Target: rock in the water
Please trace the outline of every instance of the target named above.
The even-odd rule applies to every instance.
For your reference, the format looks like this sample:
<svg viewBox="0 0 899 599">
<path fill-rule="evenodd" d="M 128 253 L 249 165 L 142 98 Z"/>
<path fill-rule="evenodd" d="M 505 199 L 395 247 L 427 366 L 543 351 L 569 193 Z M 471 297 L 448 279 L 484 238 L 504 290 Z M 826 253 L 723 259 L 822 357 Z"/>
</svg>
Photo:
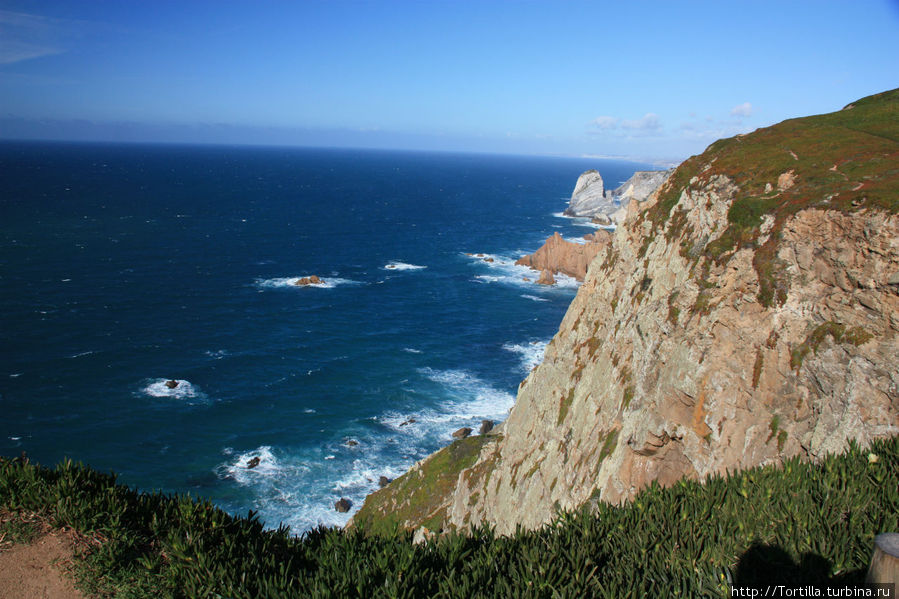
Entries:
<svg viewBox="0 0 899 599">
<path fill-rule="evenodd" d="M 353 439 L 349 439 L 345 440 L 344 444 L 349 447 L 353 447 L 359 445 L 359 442 Z"/>
<path fill-rule="evenodd" d="M 312 276 L 303 277 L 294 282 L 294 285 L 299 286 L 318 285 L 323 283 L 323 280 L 319 277 L 315 275 L 310 275 Z"/>
<path fill-rule="evenodd" d="M 417 422 L 415 418 L 414 417 L 410 417 L 410 418 L 401 423 L 399 426 L 405 426 L 416 423 Z"/>
<path fill-rule="evenodd" d="M 554 277 L 551 271 L 547 270 L 543 270 L 538 280 L 537 279 L 537 284 L 544 285 L 554 285 L 556 282 Z"/>
<path fill-rule="evenodd" d="M 258 466 L 261 461 L 261 458 L 257 456 L 252 458 L 247 462 L 246 467 L 246 468 L 251 469 L 252 469 Z"/>
<path fill-rule="evenodd" d="M 468 427 L 464 427 L 455 431 L 452 436 L 457 439 L 463 439 L 467 437 L 472 433 L 472 429 Z"/>
<path fill-rule="evenodd" d="M 379 488 L 382 488 L 389 484 L 392 480 L 387 477 L 383 475 L 379 477 Z"/>
<path fill-rule="evenodd" d="M 481 421 L 481 424 L 479 430 L 479 434 L 483 435 L 491 431 L 494 427 L 494 421 L 486 419 Z"/>
<path fill-rule="evenodd" d="M 565 216 L 598 218 L 602 224 L 620 221 L 613 216 L 619 209 L 633 200 L 641 202 L 647 199 L 653 191 L 661 185 L 673 171 L 637 171 L 630 179 L 614 190 L 605 190 L 601 175 L 596 170 L 588 170 L 579 177 L 567 208 L 564 212 Z"/>
<path fill-rule="evenodd" d="M 337 512 L 344 513 L 348 512 L 352 508 L 352 503 L 349 499 L 345 498 L 340 498 L 335 504 L 335 509 Z"/>
<path fill-rule="evenodd" d="M 177 380 L 170 380 L 166 381 L 165 386 L 170 389 L 174 389 L 174 388 L 178 387 L 179 383 Z"/>
<path fill-rule="evenodd" d="M 578 243 L 567 241 L 557 232 L 546 240 L 543 246 L 533 254 L 524 256 L 516 261 L 516 265 L 522 265 L 539 271 L 546 270 L 554 274 L 562 273 L 581 281 L 585 278 L 589 265 L 600 251 L 604 249 L 611 239 L 610 232 L 603 230 L 599 230 L 592 234 L 584 236 L 586 243 Z"/>
</svg>

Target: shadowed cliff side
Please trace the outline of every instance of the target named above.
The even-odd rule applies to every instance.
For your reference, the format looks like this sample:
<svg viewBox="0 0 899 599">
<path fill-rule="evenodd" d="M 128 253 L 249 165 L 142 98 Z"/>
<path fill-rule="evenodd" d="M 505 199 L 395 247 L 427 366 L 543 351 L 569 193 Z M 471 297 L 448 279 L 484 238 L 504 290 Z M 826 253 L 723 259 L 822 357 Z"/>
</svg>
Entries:
<svg viewBox="0 0 899 599">
<path fill-rule="evenodd" d="M 682 477 L 693 478 L 782 461 L 796 455 L 813 460 L 844 449 L 851 438 L 864 445 L 873 439 L 899 433 L 899 184 L 899 89 L 857 101 L 839 112 L 791 120 L 745 135 L 719 141 L 681 165 L 644 204 L 630 203 L 627 219 L 596 258 L 540 364 L 520 385 L 517 401 L 500 435 L 484 442 L 476 459 L 445 475 L 456 481 L 431 499 L 429 530 L 490 523 L 502 534 L 547 523 L 559 508 L 573 508 L 591 500 L 625 501 L 654 480 L 667 487 Z M 401 526 L 418 527 L 423 521 L 396 510 L 407 491 L 391 485 L 381 490 L 377 504 L 367 501 L 357 518 L 376 519 L 389 513 Z"/>
</svg>

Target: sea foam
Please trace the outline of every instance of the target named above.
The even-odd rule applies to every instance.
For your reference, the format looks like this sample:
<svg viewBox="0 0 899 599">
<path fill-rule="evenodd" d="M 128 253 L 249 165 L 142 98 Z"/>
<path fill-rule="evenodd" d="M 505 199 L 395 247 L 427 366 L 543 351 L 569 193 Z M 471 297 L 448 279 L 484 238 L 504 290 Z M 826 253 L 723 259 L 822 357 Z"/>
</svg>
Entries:
<svg viewBox="0 0 899 599">
<path fill-rule="evenodd" d="M 525 373 L 529 373 L 532 369 L 542 362 L 549 340 L 544 341 L 532 341 L 526 344 L 503 344 L 503 349 L 519 355 L 521 368 Z"/>
<path fill-rule="evenodd" d="M 169 388 L 167 382 L 172 379 L 154 379 L 142 389 L 143 393 L 151 397 L 160 398 L 172 398 L 182 400 L 206 400 L 206 395 L 191 383 L 189 381 L 181 379 L 175 379 L 178 384 L 175 388 Z"/>
<path fill-rule="evenodd" d="M 359 283 L 357 281 L 336 277 L 326 277 L 322 278 L 322 282 L 317 284 L 297 285 L 297 282 L 308 275 L 294 277 L 286 277 L 266 279 L 256 279 L 255 284 L 261 288 L 293 288 L 297 289 L 312 288 L 330 289 L 342 285 Z"/>
<path fill-rule="evenodd" d="M 413 264 L 396 261 L 391 261 L 382 268 L 386 270 L 395 270 L 400 271 L 415 270 L 419 270 L 426 269 L 427 266 Z"/>
</svg>

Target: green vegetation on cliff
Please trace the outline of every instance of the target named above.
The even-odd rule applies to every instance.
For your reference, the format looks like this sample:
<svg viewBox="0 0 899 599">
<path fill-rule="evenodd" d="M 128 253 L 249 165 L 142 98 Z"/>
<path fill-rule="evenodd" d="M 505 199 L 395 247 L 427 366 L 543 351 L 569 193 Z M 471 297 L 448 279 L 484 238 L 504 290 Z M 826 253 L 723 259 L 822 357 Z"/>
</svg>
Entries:
<svg viewBox="0 0 899 599">
<path fill-rule="evenodd" d="M 369 495 L 360 511 L 354 517 L 354 524 L 369 531 L 383 534 L 394 531 L 407 521 L 422 522 L 430 529 L 440 529 L 446 517 L 440 502 L 455 485 L 459 472 L 473 465 L 483 444 L 494 436 L 477 435 L 456 441 L 435 453 L 422 463 L 394 481 L 387 487 Z"/>
<path fill-rule="evenodd" d="M 644 255 L 656 233 L 664 230 L 668 239 L 682 237 L 685 220 L 680 210 L 673 211 L 684 191 L 701 188 L 716 176 L 725 176 L 739 189 L 728 211 L 728 226 L 717 239 L 698 250 L 684 253 L 697 260 L 700 256 L 721 263 L 726 262 L 737 249 L 748 247 L 756 250 L 754 265 L 760 281 L 759 299 L 766 307 L 785 302 L 789 286 L 776 257 L 781 227 L 788 218 L 803 209 L 816 208 L 849 212 L 871 209 L 899 212 L 899 93 L 897 89 L 861 99 L 834 113 L 793 119 L 746 134 L 716 141 L 701 154 L 692 157 L 680 165 L 660 190 L 658 201 L 644 212 L 643 217 L 652 223 L 653 233 L 646 237 L 642 251 Z M 769 229 L 763 235 L 762 228 L 765 217 L 770 217 Z"/>
<path fill-rule="evenodd" d="M 712 477 L 703 483 L 683 481 L 665 490 L 654 484 L 623 506 L 599 505 L 573 513 L 561 513 L 552 525 L 502 538 L 481 527 L 467 535 L 447 534 L 421 545 L 412 545 L 409 531 L 380 536 L 363 530 L 316 529 L 296 538 L 287 529 L 265 530 L 252 513 L 247 517 L 232 517 L 206 502 L 185 497 L 140 493 L 114 483 L 116 478 L 67 461 L 52 470 L 16 460 L 0 460 L 0 532 L 27 541 L 21 523 L 40 518 L 55 526 L 69 526 L 94 541 L 84 544 L 77 569 L 81 586 L 98 596 L 271 598 L 280 597 L 726 597 L 729 584 L 849 584 L 862 583 L 877 532 L 899 530 L 899 438 L 877 441 L 864 451 L 853 445 L 844 455 L 828 457 L 816 466 L 792 458 L 779 467 L 756 468 L 726 477 Z M 456 450 L 469 453 L 463 442 Z"/>
</svg>

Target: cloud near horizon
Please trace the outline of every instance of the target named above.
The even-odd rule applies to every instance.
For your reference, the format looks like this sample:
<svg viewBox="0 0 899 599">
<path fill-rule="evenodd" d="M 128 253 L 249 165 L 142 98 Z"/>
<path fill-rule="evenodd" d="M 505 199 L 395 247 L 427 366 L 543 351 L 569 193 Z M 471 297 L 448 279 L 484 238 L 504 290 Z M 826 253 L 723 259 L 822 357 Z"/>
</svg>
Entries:
<svg viewBox="0 0 899 599">
<path fill-rule="evenodd" d="M 661 128 L 661 123 L 657 114 L 653 113 L 648 113 L 641 118 L 634 120 L 626 120 L 622 121 L 621 126 L 626 129 L 645 130 L 657 130 Z"/>
<path fill-rule="evenodd" d="M 730 111 L 730 115 L 740 117 L 748 117 L 752 115 L 753 109 L 752 104 L 748 102 L 744 102 L 744 103 L 736 106 Z"/>
<path fill-rule="evenodd" d="M 621 129 L 626 129 L 632 131 L 639 131 L 650 132 L 660 130 L 662 125 L 658 115 L 654 113 L 647 113 L 642 118 L 629 120 L 608 116 L 599 116 L 589 124 L 595 129 L 589 132 L 595 134 L 604 131 L 613 131 Z"/>
</svg>

